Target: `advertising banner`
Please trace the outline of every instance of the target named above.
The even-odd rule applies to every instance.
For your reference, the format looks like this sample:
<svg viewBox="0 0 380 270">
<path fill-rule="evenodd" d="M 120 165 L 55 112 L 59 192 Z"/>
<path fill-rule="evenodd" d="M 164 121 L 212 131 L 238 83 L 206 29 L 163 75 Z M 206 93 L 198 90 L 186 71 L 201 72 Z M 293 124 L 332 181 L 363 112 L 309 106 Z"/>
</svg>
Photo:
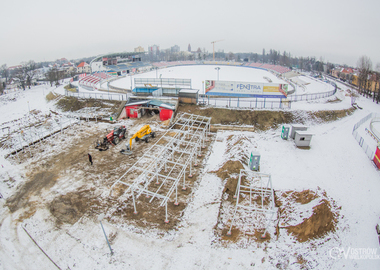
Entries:
<svg viewBox="0 0 380 270">
<path fill-rule="evenodd" d="M 287 84 L 265 83 L 240 82 L 230 81 L 225 81 L 205 80 L 205 91 L 206 95 L 224 96 L 241 97 L 254 97 L 283 98 L 287 97 L 288 86 Z"/>
</svg>

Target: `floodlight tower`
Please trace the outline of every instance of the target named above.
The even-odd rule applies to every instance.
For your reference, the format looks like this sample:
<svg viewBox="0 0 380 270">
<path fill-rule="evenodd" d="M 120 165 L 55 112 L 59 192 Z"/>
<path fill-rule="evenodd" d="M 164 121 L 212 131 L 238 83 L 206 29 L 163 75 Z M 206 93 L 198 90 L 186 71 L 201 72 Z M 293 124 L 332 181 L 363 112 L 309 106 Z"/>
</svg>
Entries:
<svg viewBox="0 0 380 270">
<path fill-rule="evenodd" d="M 224 41 L 222 40 L 216 40 L 218 41 L 214 41 L 210 42 L 213 44 L 213 61 L 215 61 L 215 50 L 214 46 L 216 42 Z"/>
</svg>

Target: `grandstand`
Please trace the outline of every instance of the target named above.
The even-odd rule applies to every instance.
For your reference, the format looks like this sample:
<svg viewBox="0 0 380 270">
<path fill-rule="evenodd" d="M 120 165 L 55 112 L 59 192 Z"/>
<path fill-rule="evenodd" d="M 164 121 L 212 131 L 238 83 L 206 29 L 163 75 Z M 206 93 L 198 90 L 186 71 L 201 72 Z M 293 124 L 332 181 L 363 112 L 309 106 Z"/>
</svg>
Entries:
<svg viewBox="0 0 380 270">
<path fill-rule="evenodd" d="M 254 63 L 247 63 L 243 66 L 257 68 L 260 68 L 268 70 L 275 72 L 279 74 L 282 74 L 290 72 L 292 70 L 287 67 L 276 65 L 267 64 L 252 62 Z"/>
<path fill-rule="evenodd" d="M 104 72 L 97 72 L 90 75 L 88 75 L 84 77 L 79 80 L 79 85 L 84 88 L 88 90 L 91 90 L 98 89 L 98 83 L 100 86 L 101 81 L 114 77 Z"/>
</svg>

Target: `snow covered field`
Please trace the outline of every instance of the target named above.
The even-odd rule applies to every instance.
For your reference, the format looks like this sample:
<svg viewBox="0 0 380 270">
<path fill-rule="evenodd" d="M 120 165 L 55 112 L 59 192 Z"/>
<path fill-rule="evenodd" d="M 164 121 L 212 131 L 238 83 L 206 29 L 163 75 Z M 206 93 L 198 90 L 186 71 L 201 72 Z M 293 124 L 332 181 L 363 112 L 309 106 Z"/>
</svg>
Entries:
<svg viewBox="0 0 380 270">
<path fill-rule="evenodd" d="M 271 73 L 267 71 L 260 69 L 219 65 L 196 65 L 192 66 L 182 66 L 166 68 L 141 74 L 132 75 L 132 80 L 135 78 L 167 78 L 188 79 L 192 79 L 192 89 L 199 89 L 202 94 L 204 93 L 204 86 L 201 84 L 206 80 L 217 80 L 218 76 L 217 70 L 215 70 L 216 66 L 220 68 L 219 73 L 219 80 L 224 81 L 258 82 L 263 83 L 269 83 L 264 77 L 269 78 L 274 83 L 286 83 L 286 82 L 278 78 Z M 112 82 L 111 85 L 118 87 L 130 89 L 131 83 L 130 75 L 126 77 Z M 292 91 L 292 88 L 288 89 Z"/>
<path fill-rule="evenodd" d="M 25 232 L 23 226 L 38 244 L 61 269 L 276 269 L 380 269 L 380 250 L 375 225 L 379 222 L 380 188 L 380 176 L 378 171 L 352 136 L 353 125 L 370 113 L 380 113 L 380 106 L 360 96 L 356 101 L 363 109 L 334 122 L 316 123 L 310 120 L 306 124 L 313 135 L 310 149 L 298 149 L 292 140 L 281 140 L 281 128 L 262 132 L 218 132 L 215 136 L 219 139 L 210 146 L 208 156 L 204 163 L 178 228 L 167 232 L 136 228 L 127 224 L 117 225 L 104 219 L 103 224 L 115 254 L 111 256 L 99 223 L 95 218 L 84 217 L 74 224 L 64 224 L 59 227 L 53 222 L 49 209 L 39 209 L 33 215 L 21 218 L 22 209 L 12 213 L 4 203 L 28 178 L 27 171 L 30 164 L 50 151 L 41 152 L 21 165 L 0 157 L 0 191 L 4 197 L 0 201 L 0 269 L 54 269 L 54 265 L 41 251 Z M 330 232 L 321 238 L 300 242 L 281 228 L 278 240 L 274 234 L 274 224 L 270 230 L 271 240 L 266 242 L 249 242 L 239 245 L 232 242 L 223 247 L 215 232 L 224 185 L 223 181 L 213 173 L 227 161 L 236 159 L 241 150 L 245 153 L 253 150 L 261 153 L 260 172 L 271 174 L 274 189 L 280 193 L 291 190 L 310 190 L 335 202 L 338 218 L 335 232 Z M 0 97 L 0 124 L 18 118 L 34 109 L 44 112 L 53 107 L 53 103 L 47 103 L 44 97 L 51 88 L 41 86 Z M 348 109 L 351 105 L 350 97 L 346 96 L 348 87 L 338 83 L 340 102 L 329 102 L 325 99 L 308 102 L 294 102 L 291 110 L 301 114 L 305 111 Z M 48 200 L 55 194 L 63 194 L 76 188 L 80 185 L 63 175 L 63 181 L 40 194 Z M 227 145 L 231 138 L 244 138 L 246 145 L 238 151 L 229 151 Z M 83 125 L 83 133 L 104 128 L 103 123 Z M 220 80 L 234 80 L 227 71 L 229 67 L 221 67 Z M 212 69 L 208 75 L 198 75 L 197 80 L 216 79 L 216 70 Z M 129 88 L 130 77 L 114 82 L 116 86 Z M 312 200 L 311 204 L 297 209 L 310 215 L 311 207 L 320 202 Z M 64 151 L 65 142 L 57 142 L 53 151 Z M 100 197 L 107 196 L 109 189 L 93 190 Z M 363 252 L 376 252 L 371 256 L 363 258 L 354 257 Z M 325 85 L 315 84 L 313 91 L 326 91 Z M 174 77 L 174 68 L 168 68 L 164 77 Z M 365 128 L 369 126 L 369 121 L 360 127 L 361 134 L 366 135 Z M 183 69 L 178 78 L 189 78 Z M 132 126 L 132 120 L 124 120 L 121 124 Z M 82 175 L 87 174 L 89 169 L 83 166 Z M 337 250 L 347 253 L 347 259 L 344 254 L 338 255 Z M 193 80 L 193 88 L 201 88 Z M 367 140 L 373 140 L 369 135 Z M 245 76 L 240 79 L 246 81 Z"/>
</svg>

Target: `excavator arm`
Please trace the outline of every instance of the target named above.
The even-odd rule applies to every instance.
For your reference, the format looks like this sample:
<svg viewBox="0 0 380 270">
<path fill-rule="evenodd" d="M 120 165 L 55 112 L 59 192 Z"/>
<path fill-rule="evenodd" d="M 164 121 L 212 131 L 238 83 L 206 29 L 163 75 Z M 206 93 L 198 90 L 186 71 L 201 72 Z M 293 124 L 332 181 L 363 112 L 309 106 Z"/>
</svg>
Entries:
<svg viewBox="0 0 380 270">
<path fill-rule="evenodd" d="M 129 143 L 129 149 L 127 150 L 132 150 L 132 145 L 133 139 L 137 138 L 139 139 L 143 139 L 143 137 L 152 133 L 151 129 L 149 125 L 145 125 L 131 137 Z"/>
</svg>

